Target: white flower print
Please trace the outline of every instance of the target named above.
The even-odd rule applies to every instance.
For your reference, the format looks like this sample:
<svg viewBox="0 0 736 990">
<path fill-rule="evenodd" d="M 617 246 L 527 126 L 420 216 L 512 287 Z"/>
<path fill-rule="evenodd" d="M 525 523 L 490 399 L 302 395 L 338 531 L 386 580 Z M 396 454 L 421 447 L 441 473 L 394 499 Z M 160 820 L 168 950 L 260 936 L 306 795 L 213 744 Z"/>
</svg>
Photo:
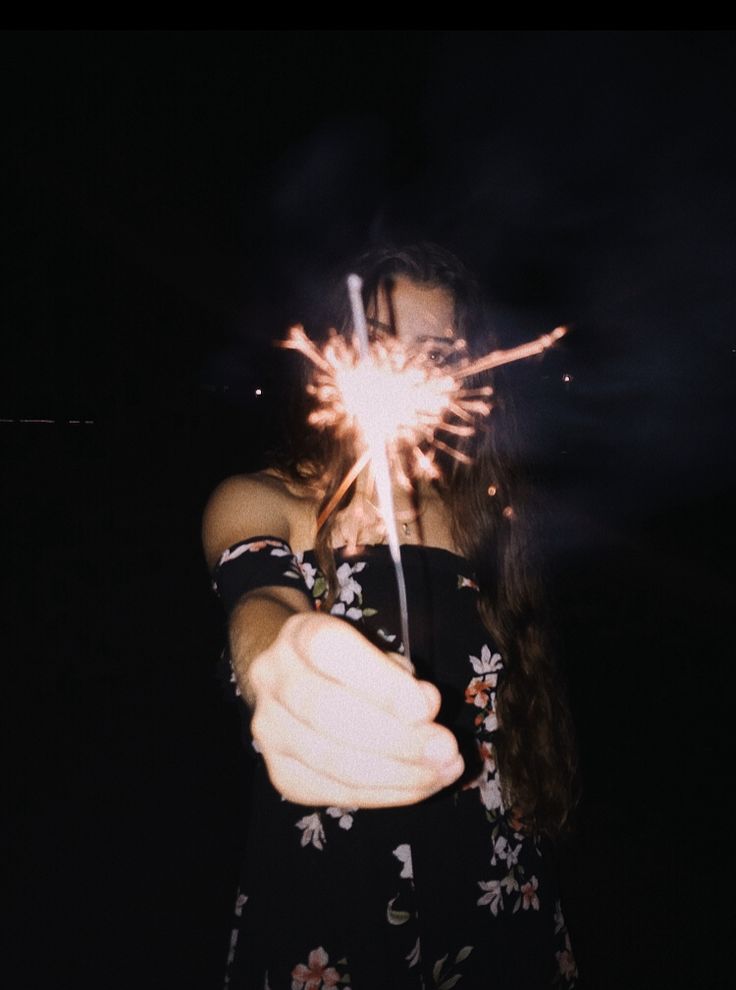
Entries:
<svg viewBox="0 0 736 990">
<path fill-rule="evenodd" d="M 478 881 L 478 886 L 485 892 L 477 901 L 478 906 L 489 905 L 491 912 L 496 917 L 499 909 L 502 905 L 502 900 L 501 882 L 497 880 L 490 880 L 488 881 Z"/>
<path fill-rule="evenodd" d="M 256 552 L 269 547 L 269 556 L 291 556 L 291 552 L 284 542 L 268 539 L 243 543 L 233 548 L 226 549 L 219 558 L 218 567 L 229 561 L 236 559 L 245 553 Z"/>
<path fill-rule="evenodd" d="M 517 844 L 514 849 L 504 835 L 500 835 L 494 842 L 494 852 L 491 861 L 491 865 L 496 865 L 497 858 L 505 863 L 510 871 L 517 864 L 522 847 L 521 843 Z"/>
<path fill-rule="evenodd" d="M 248 899 L 247 895 L 245 895 L 239 892 L 236 901 L 234 912 L 237 917 L 241 917 L 243 908 Z"/>
<path fill-rule="evenodd" d="M 342 616 L 351 620 L 357 620 L 362 618 L 363 613 L 361 609 L 353 606 L 346 609 L 345 602 L 339 601 L 334 604 L 330 610 L 331 614 L 337 616 Z"/>
<path fill-rule="evenodd" d="M 555 903 L 554 914 L 555 934 L 559 934 L 565 927 L 565 921 L 562 912 L 561 903 L 558 899 Z"/>
<path fill-rule="evenodd" d="M 476 675 L 470 681 L 465 690 L 465 702 L 481 710 L 476 716 L 474 720 L 476 727 L 482 727 L 486 733 L 493 733 L 498 727 L 498 720 L 495 712 L 496 690 L 499 672 L 503 666 L 502 658 L 499 653 L 492 653 L 488 645 L 484 644 L 481 649 L 480 657 L 470 655 L 469 660 Z"/>
<path fill-rule="evenodd" d="M 359 809 L 355 808 L 341 808 L 332 806 L 326 808 L 326 813 L 333 818 L 337 818 L 339 827 L 345 830 L 349 830 L 352 826 L 353 822 L 353 814 Z"/>
<path fill-rule="evenodd" d="M 308 562 L 304 561 L 302 555 L 298 554 L 296 558 L 298 566 L 307 587 L 311 591 L 315 583 L 317 575 L 317 568 Z"/>
<path fill-rule="evenodd" d="M 303 847 L 309 844 L 322 851 L 325 838 L 324 830 L 319 813 L 315 812 L 302 818 L 296 823 L 296 827 L 302 830 L 301 845 Z"/>
<path fill-rule="evenodd" d="M 496 673 L 502 668 L 502 659 L 499 653 L 491 653 L 489 646 L 484 644 L 481 650 L 481 654 L 480 658 L 471 655 L 469 658 L 474 670 L 477 675 L 486 675 Z M 493 682 L 494 686 L 496 682 L 494 678 Z"/>
<path fill-rule="evenodd" d="M 396 634 L 391 634 L 379 627 L 376 631 L 377 635 L 385 642 L 389 643 L 393 643 L 396 639 Z"/>
<path fill-rule="evenodd" d="M 235 957 L 235 953 L 238 941 L 239 933 L 239 928 L 234 928 L 231 932 L 228 949 L 228 953 L 226 963 L 228 967 L 232 965 Z"/>
<path fill-rule="evenodd" d="M 238 684 L 236 675 L 234 670 L 232 666 L 232 662 L 233 661 L 229 660 L 230 668 L 229 681 L 233 686 L 234 693 L 236 697 L 241 697 L 241 691 Z"/>
<path fill-rule="evenodd" d="M 400 874 L 400 878 L 404 878 L 413 879 L 413 868 L 411 848 L 409 844 L 405 843 L 400 845 L 393 851 L 393 855 L 403 864 Z"/>
<path fill-rule="evenodd" d="M 490 712 L 483 721 L 484 730 L 489 733 L 494 732 L 498 727 L 497 717 L 495 712 Z M 495 704 L 495 693 L 493 699 Z"/>
<path fill-rule="evenodd" d="M 481 803 L 488 811 L 496 811 L 503 812 L 504 808 L 500 783 L 493 751 L 491 745 L 483 741 L 479 746 L 479 754 L 482 760 L 482 769 L 477 777 L 465 785 L 464 789 L 478 789 Z"/>
<path fill-rule="evenodd" d="M 421 959 L 420 939 L 418 937 L 415 944 L 410 953 L 405 958 L 409 964 L 409 968 L 411 968 L 419 963 Z"/>
<path fill-rule="evenodd" d="M 507 849 L 506 862 L 508 869 L 513 869 L 518 863 L 520 854 L 522 847 L 521 842 L 512 848 L 510 842 Z"/>
<path fill-rule="evenodd" d="M 501 881 L 501 886 L 505 894 L 508 895 L 515 891 L 519 891 L 519 884 L 513 872 L 509 872 Z"/>
<path fill-rule="evenodd" d="M 360 584 L 354 579 L 353 575 L 363 570 L 365 566 L 365 562 L 359 562 L 351 566 L 347 561 L 337 568 L 336 574 L 339 591 L 339 600 L 349 606 L 357 596 L 360 601 L 362 589 Z"/>
<path fill-rule="evenodd" d="M 503 812 L 504 808 L 500 782 L 495 772 L 492 774 L 483 773 L 478 784 L 481 802 L 484 808 L 490 811 L 498 811 Z"/>
</svg>

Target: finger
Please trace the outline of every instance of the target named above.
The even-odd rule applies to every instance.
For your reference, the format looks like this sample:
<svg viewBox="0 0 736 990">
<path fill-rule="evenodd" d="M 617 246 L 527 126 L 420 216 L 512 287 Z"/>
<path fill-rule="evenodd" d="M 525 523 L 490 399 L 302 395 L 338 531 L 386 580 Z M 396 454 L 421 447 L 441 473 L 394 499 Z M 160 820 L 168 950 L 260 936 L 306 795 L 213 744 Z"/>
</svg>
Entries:
<svg viewBox="0 0 736 990">
<path fill-rule="evenodd" d="M 390 786 L 380 787 L 367 787 L 361 783 L 351 786 L 317 772 L 295 758 L 284 756 L 278 760 L 273 769 L 269 768 L 269 774 L 274 785 L 284 798 L 295 803 L 310 806 L 334 806 L 348 808 L 371 808 L 401 806 L 417 803 L 441 789 L 443 785 L 432 788 L 398 789 Z"/>
<path fill-rule="evenodd" d="M 270 718 L 268 726 L 257 726 L 259 745 L 271 765 L 286 757 L 293 759 L 321 775 L 343 786 L 368 790 L 385 789 L 415 793 L 435 791 L 455 780 L 460 770 L 461 759 L 457 753 L 454 761 L 443 768 L 429 763 L 411 763 L 386 755 L 355 748 L 343 742 L 328 738 L 296 720 L 284 709 L 275 709 Z M 273 747 L 268 745 L 269 738 L 274 741 Z"/>
<path fill-rule="evenodd" d="M 394 716 L 344 687 L 305 667 L 298 678 L 285 679 L 274 688 L 271 698 L 296 720 L 328 739 L 368 753 L 379 754 L 408 763 L 420 763 L 441 766 L 450 762 L 458 756 L 457 742 L 449 730 L 433 723 L 423 724 L 412 723 Z M 259 726 L 264 707 L 257 704 L 253 723 Z"/>
<path fill-rule="evenodd" d="M 433 717 L 424 691 L 410 674 L 387 659 L 384 654 L 344 621 L 324 616 L 301 614 L 288 620 L 284 627 L 293 638 L 294 648 L 317 670 L 334 681 L 350 687 L 352 691 L 391 713 L 414 722 L 425 721 Z"/>
</svg>

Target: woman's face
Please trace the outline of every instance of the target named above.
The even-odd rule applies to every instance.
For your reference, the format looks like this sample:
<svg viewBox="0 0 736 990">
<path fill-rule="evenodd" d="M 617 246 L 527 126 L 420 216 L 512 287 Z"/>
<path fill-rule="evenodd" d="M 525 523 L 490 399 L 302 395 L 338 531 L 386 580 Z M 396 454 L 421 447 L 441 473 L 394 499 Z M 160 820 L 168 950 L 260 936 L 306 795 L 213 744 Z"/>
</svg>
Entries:
<svg viewBox="0 0 736 990">
<path fill-rule="evenodd" d="M 370 327 L 381 332 L 394 335 L 407 349 L 420 348 L 427 350 L 435 343 L 445 349 L 456 340 L 454 325 L 454 300 L 448 291 L 440 287 L 432 287 L 417 283 L 404 276 L 397 276 L 390 286 L 383 285 L 378 294 L 375 314 L 369 313 L 368 322 Z"/>
</svg>

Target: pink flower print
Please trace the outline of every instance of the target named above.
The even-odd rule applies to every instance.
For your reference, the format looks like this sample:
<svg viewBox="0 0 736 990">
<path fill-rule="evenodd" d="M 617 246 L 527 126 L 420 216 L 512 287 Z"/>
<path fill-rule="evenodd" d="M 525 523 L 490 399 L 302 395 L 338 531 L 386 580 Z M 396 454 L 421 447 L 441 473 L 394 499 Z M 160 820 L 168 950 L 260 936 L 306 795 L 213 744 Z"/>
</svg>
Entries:
<svg viewBox="0 0 736 990">
<path fill-rule="evenodd" d="M 567 981 L 577 978 L 578 972 L 575 959 L 573 955 L 569 937 L 566 933 L 565 942 L 565 949 L 560 952 L 556 953 L 556 957 L 560 974 Z"/>
<path fill-rule="evenodd" d="M 320 946 L 309 953 L 307 966 L 300 962 L 292 971 L 292 990 L 318 990 L 333 987 L 339 982 L 340 974 L 334 967 L 328 967 L 329 958 L 323 947 Z"/>
<path fill-rule="evenodd" d="M 484 708 L 490 705 L 490 691 L 493 685 L 490 684 L 481 677 L 474 677 L 465 689 L 465 702 L 480 708 Z"/>
<path fill-rule="evenodd" d="M 465 690 L 465 702 L 480 709 L 474 720 L 476 727 L 483 726 L 484 730 L 489 733 L 495 731 L 499 725 L 495 711 L 495 691 L 498 679 L 498 673 L 503 666 L 500 654 L 492 653 L 488 645 L 483 645 L 479 657 L 471 655 L 469 659 L 476 676 L 472 678 Z"/>
<path fill-rule="evenodd" d="M 479 591 L 479 586 L 475 581 L 468 577 L 462 575 L 458 575 L 458 589 L 469 588 L 476 591 Z"/>
<path fill-rule="evenodd" d="M 237 897 L 234 912 L 237 917 L 240 917 L 242 914 L 242 910 L 248 899 L 246 895 L 239 893 Z"/>
<path fill-rule="evenodd" d="M 540 904 L 537 894 L 537 890 L 539 885 L 536 876 L 532 876 L 529 881 L 521 886 L 522 906 L 523 910 L 527 910 L 531 907 L 534 910 L 539 910 Z"/>
</svg>

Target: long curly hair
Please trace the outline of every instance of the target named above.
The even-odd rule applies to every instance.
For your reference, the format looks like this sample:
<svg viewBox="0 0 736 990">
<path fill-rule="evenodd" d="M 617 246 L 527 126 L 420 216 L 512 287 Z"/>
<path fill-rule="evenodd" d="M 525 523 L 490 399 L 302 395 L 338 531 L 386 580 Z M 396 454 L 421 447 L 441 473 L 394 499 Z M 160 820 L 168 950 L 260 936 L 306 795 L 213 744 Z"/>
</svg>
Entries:
<svg viewBox="0 0 736 990">
<path fill-rule="evenodd" d="M 508 399 L 494 380 L 494 407 L 490 417 L 477 422 L 474 434 L 458 443 L 470 460 L 467 464 L 442 454 L 441 477 L 434 483 L 447 509 L 456 546 L 473 567 L 479 587 L 479 613 L 505 660 L 497 696 L 498 731 L 493 740 L 507 804 L 535 834 L 556 835 L 566 829 L 577 795 L 577 762 L 573 729 L 564 687 L 549 646 L 548 625 L 528 491 L 514 451 L 514 420 Z M 492 344 L 480 286 L 458 258 L 436 244 L 422 243 L 399 247 L 380 247 L 364 254 L 349 268 L 362 276 L 365 308 L 375 308 L 378 292 L 401 276 L 419 285 L 447 290 L 454 301 L 455 333 L 466 341 L 470 355 L 487 352 Z M 297 483 L 314 485 L 320 495 L 318 514 L 326 507 L 357 457 L 349 442 L 306 426 L 308 410 L 302 409 L 289 436 L 290 445 L 281 458 L 280 468 Z M 317 534 L 314 551 L 329 586 L 328 606 L 335 600 L 337 584 L 331 538 L 336 513 L 350 504 L 356 490 L 352 485 Z M 351 322 L 343 278 L 329 299 L 330 326 L 344 328 Z M 488 373 L 466 380 L 467 387 L 489 384 Z"/>
</svg>

